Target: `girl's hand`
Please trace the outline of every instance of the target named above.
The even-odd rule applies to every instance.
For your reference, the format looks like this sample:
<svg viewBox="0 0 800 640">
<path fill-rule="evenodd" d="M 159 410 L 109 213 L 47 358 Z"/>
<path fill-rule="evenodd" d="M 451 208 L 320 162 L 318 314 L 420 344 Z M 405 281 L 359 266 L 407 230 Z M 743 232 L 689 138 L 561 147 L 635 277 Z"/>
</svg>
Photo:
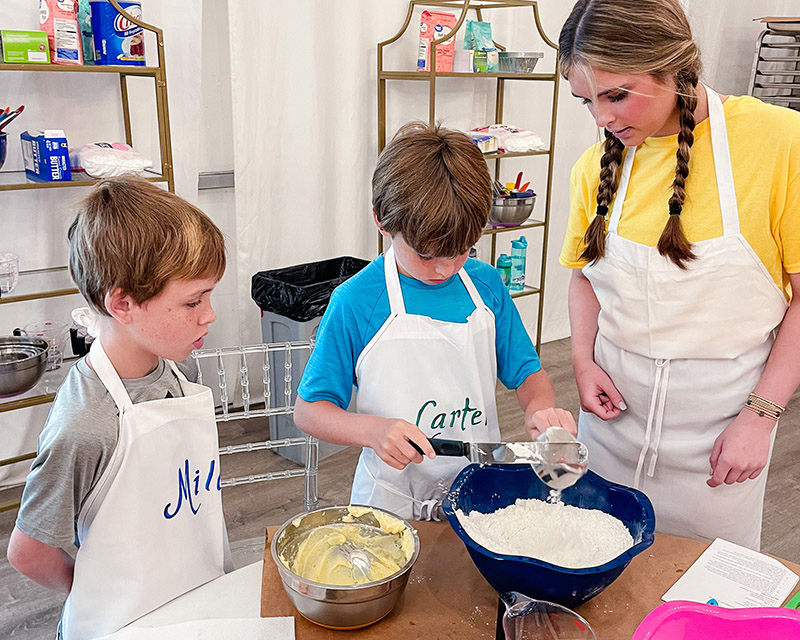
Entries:
<svg viewBox="0 0 800 640">
<path fill-rule="evenodd" d="M 603 420 L 615 418 L 619 415 L 621 410 L 627 409 L 623 398 L 606 372 L 598 365 L 592 361 L 584 365 L 574 367 L 575 376 L 582 409 L 595 415 Z"/>
<path fill-rule="evenodd" d="M 775 421 L 759 416 L 755 413 L 743 408 L 740 413 L 723 431 L 715 441 L 710 458 L 711 476 L 706 482 L 711 488 L 724 484 L 730 485 L 750 479 L 756 479 L 768 462 L 772 431 L 775 426 Z"/>
<path fill-rule="evenodd" d="M 571 413 L 563 409 L 554 407 L 546 409 L 530 410 L 526 411 L 525 422 L 525 428 L 531 440 L 535 440 L 538 436 L 548 428 L 552 426 L 560 426 L 574 436 L 577 436 L 577 425 Z"/>
<path fill-rule="evenodd" d="M 426 437 L 418 427 L 404 420 L 396 419 L 379 418 L 368 444 L 387 465 L 402 471 L 410 462 L 419 463 L 423 462 L 423 456 L 411 445 L 412 441 L 423 451 L 428 458 L 434 458 L 436 455 Z"/>
</svg>

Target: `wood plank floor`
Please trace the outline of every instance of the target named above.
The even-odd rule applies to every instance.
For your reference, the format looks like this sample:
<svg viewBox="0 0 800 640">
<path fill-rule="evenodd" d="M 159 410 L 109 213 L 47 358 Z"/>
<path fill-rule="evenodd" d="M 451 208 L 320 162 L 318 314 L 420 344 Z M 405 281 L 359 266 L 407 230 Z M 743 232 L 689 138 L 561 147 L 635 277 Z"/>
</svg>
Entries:
<svg viewBox="0 0 800 640">
<path fill-rule="evenodd" d="M 796 462 L 800 457 L 800 394 L 796 394 L 781 422 L 769 475 L 765 507 L 762 550 L 800 564 L 800 536 L 795 535 L 800 519 L 800 482 Z M 304 485 L 302 477 L 284 480 L 226 488 L 223 497 L 226 518 L 236 565 L 242 566 L 261 558 L 264 529 L 268 524 L 279 524 L 303 511 Z M 0 513 L 0 639 L 36 640 L 53 638 L 59 614 L 64 598 L 39 586 L 16 573 L 5 560 L 8 539 L 17 512 Z M 320 506 L 347 503 L 358 450 L 349 448 L 323 460 L 319 466 Z M 570 363 L 569 341 L 565 339 L 543 345 L 542 359 L 554 383 L 559 404 L 577 414 L 578 400 Z M 293 468 L 298 466 L 271 452 L 255 452 L 223 457 L 222 464 L 224 477 L 264 471 Z M 522 415 L 513 393 L 498 389 L 498 408 L 503 437 L 508 440 L 523 439 Z M 222 424 L 220 438 L 223 445 L 268 438 L 268 429 L 261 420 Z M 0 500 L 11 496 L 0 493 Z"/>
</svg>

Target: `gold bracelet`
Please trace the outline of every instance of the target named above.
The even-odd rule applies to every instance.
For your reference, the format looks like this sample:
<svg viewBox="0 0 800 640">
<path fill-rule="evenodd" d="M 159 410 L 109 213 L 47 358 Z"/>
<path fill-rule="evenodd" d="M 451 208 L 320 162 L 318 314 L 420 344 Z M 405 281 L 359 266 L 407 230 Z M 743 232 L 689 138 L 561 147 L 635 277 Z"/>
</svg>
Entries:
<svg viewBox="0 0 800 640">
<path fill-rule="evenodd" d="M 769 418 L 777 421 L 785 410 L 785 408 L 771 401 L 752 393 L 750 393 L 744 407 L 756 413 L 760 416 Z"/>
</svg>

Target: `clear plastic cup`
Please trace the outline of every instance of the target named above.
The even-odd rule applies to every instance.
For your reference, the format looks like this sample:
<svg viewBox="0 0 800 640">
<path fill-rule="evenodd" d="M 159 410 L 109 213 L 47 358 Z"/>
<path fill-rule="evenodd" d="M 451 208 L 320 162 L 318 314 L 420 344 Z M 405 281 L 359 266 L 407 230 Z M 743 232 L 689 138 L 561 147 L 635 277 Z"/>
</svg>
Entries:
<svg viewBox="0 0 800 640">
<path fill-rule="evenodd" d="M 509 592 L 501 595 L 501 599 L 507 607 L 503 617 L 503 629 L 507 640 L 598 640 L 594 630 L 584 618 L 570 609 L 554 603 L 530 598 L 518 592 Z"/>
<path fill-rule="evenodd" d="M 0 294 L 7 294 L 13 291 L 18 282 L 19 272 L 19 256 L 13 253 L 0 253 Z"/>
</svg>

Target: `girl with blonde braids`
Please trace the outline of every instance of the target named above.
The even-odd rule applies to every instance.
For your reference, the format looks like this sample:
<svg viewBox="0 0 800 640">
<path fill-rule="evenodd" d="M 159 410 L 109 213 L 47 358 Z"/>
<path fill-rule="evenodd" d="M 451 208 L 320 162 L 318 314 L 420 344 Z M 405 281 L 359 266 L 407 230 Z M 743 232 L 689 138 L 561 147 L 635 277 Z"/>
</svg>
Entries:
<svg viewBox="0 0 800 640">
<path fill-rule="evenodd" d="M 654 503 L 658 531 L 703 539 L 721 537 L 758 550 L 767 469 L 779 417 L 800 382 L 800 301 L 790 291 L 800 291 L 800 113 L 746 96 L 721 96 L 700 82 L 700 55 L 679 0 L 578 0 L 561 31 L 559 56 L 563 75 L 605 133 L 605 140 L 587 150 L 572 169 L 570 218 L 560 262 L 573 270 L 569 295 L 573 366 L 582 405 L 578 437 L 588 445 L 592 469 L 608 479 L 643 490 Z"/>
</svg>

